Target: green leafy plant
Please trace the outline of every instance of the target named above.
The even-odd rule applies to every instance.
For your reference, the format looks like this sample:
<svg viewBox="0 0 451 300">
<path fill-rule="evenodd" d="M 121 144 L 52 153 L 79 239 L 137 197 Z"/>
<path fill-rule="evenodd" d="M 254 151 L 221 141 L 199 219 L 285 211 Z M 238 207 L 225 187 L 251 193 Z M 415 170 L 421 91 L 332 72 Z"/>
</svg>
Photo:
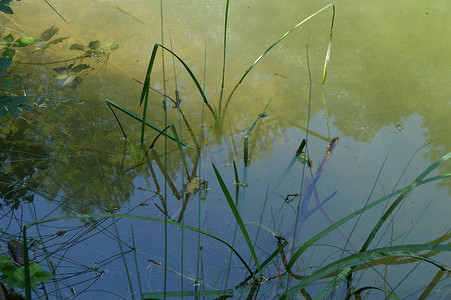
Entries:
<svg viewBox="0 0 451 300">
<path fill-rule="evenodd" d="M 67 61 L 73 61 L 73 63 L 63 67 L 54 68 L 53 70 L 58 73 L 55 78 L 62 81 L 63 86 L 66 86 L 70 88 L 74 88 L 78 86 L 83 80 L 83 75 L 86 76 L 92 69 L 90 65 L 83 63 L 83 58 L 95 57 L 100 60 L 101 59 L 108 60 L 110 52 L 115 50 L 119 48 L 118 44 L 114 43 L 110 45 L 101 46 L 101 42 L 97 41 L 92 41 L 86 46 L 79 44 L 72 44 L 70 47 L 71 50 L 76 50 L 85 52 L 83 54 L 72 59 L 64 60 Z M 51 41 L 58 41 L 62 38 Z"/>
<path fill-rule="evenodd" d="M 16 87 L 15 83 L 11 82 L 7 72 L 4 70 L 10 67 L 12 63 L 12 59 L 8 57 L 2 57 L 0 60 L 0 117 L 6 117 L 9 112 L 14 118 L 18 119 L 22 110 L 29 111 L 33 109 L 30 105 L 24 104 L 31 98 L 26 96 L 18 96 L 14 94 L 11 89 L 12 87 Z"/>
<path fill-rule="evenodd" d="M 65 37 L 53 38 L 59 33 L 59 29 L 55 26 L 51 26 L 51 27 L 47 29 L 41 34 L 40 39 L 35 40 L 36 51 L 39 50 L 44 50 L 51 46 L 52 45 L 57 44 L 63 41 L 69 37 Z"/>
<path fill-rule="evenodd" d="M 17 267 L 14 262 L 9 256 L 5 255 L 0 255 L 0 269 L 2 274 L 1 277 L 2 282 L 6 283 L 11 287 L 15 287 L 21 289 L 25 289 L 25 266 Z M 54 276 L 46 271 L 41 269 L 43 265 L 37 264 L 29 264 L 30 276 L 30 285 L 33 290 L 37 290 L 37 282 L 47 282 Z"/>
<path fill-rule="evenodd" d="M 13 59 L 16 53 L 16 48 L 26 47 L 32 44 L 35 40 L 35 38 L 31 37 L 22 37 L 18 39 L 15 40 L 13 35 L 11 33 L 6 36 L 2 38 L 0 37 L 0 50 L 2 54 L 3 57 L 7 57 L 11 59 Z"/>
<path fill-rule="evenodd" d="M 100 41 L 96 40 L 92 41 L 86 46 L 79 44 L 72 44 L 70 47 L 71 50 L 76 50 L 83 51 L 84 53 L 83 57 L 90 57 L 92 56 L 100 58 L 107 57 L 109 56 L 109 51 L 113 51 L 118 49 L 119 45 L 116 43 L 110 44 L 112 45 L 107 45 L 101 46 L 101 45 Z"/>
<path fill-rule="evenodd" d="M 12 1 L 13 0 L 0 0 L 0 11 L 7 14 L 13 14 L 13 12 L 11 8 L 9 6 Z"/>
</svg>

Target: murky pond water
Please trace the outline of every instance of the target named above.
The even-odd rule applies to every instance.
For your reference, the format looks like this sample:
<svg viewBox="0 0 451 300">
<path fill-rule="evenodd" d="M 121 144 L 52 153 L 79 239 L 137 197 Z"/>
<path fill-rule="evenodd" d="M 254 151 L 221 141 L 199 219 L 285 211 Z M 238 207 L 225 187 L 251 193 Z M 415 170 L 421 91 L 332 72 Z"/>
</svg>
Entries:
<svg viewBox="0 0 451 300">
<path fill-rule="evenodd" d="M 248 275 L 247 271 L 271 256 L 285 239 L 290 242 L 263 270 L 258 297 L 275 298 L 304 282 L 299 276 L 312 274 L 333 262 L 358 252 L 399 193 L 355 217 L 316 241 L 291 267 L 297 275 L 289 277 L 283 262 L 305 242 L 344 217 L 412 183 L 424 170 L 451 150 L 449 123 L 451 108 L 449 40 L 451 29 L 445 25 L 451 8 L 448 1 L 390 1 L 337 3 L 327 78 L 323 84 L 324 64 L 328 48 L 332 16 L 332 6 L 314 16 L 276 45 L 247 73 L 254 61 L 291 28 L 329 3 L 322 1 L 230 1 L 228 20 L 224 88 L 221 93 L 224 51 L 224 19 L 227 1 L 164 1 L 162 8 L 159 1 L 86 0 L 49 3 L 13 2 L 14 15 L 0 14 L 3 40 L 10 32 L 15 39 L 25 36 L 37 37 L 35 43 L 18 51 L 8 72 L 11 79 L 20 83 L 13 92 L 31 96 L 35 110 L 16 119 L 1 119 L 1 152 L 2 242 L 17 238 L 23 225 L 40 219 L 44 222 L 30 227 L 28 235 L 35 239 L 34 258 L 47 270 L 53 270 L 56 276 L 36 295 L 60 298 L 141 298 L 140 293 L 171 291 L 218 290 L 213 298 L 232 293 L 246 297 L 253 287 L 236 288 Z M 353 289 L 369 286 L 393 291 L 402 298 L 418 297 L 447 298 L 450 282 L 437 266 L 449 266 L 449 250 L 416 252 L 416 247 L 397 249 L 400 245 L 448 244 L 450 236 L 450 180 L 444 179 L 416 186 L 386 220 L 367 249 L 390 247 L 360 259 L 361 271 L 354 270 Z M 187 147 L 161 135 L 150 149 L 159 132 L 147 126 L 141 147 L 141 123 L 131 115 L 143 116 L 140 98 L 154 43 L 159 43 L 174 51 L 190 69 L 205 93 L 208 108 L 186 69 L 167 52 L 158 52 L 151 74 L 147 121 L 162 129 L 173 123 L 178 137 Z M 216 166 L 251 238 L 249 247 L 211 164 Z M 332 280 L 320 275 L 301 292 L 315 296 Z M 295 153 L 304 138 L 308 141 L 304 153 L 312 162 L 312 169 L 298 160 Z M 329 291 L 329 298 L 345 298 L 345 280 Z M 449 161 L 432 170 L 428 177 L 451 172 Z M 148 219 L 93 216 L 115 212 Z M 331 152 L 326 152 L 335 136 L 340 140 Z M 372 290 L 368 297 L 382 297 L 382 290 Z M 231 244 L 243 261 L 223 243 Z M 157 221 L 168 220 L 185 224 L 166 224 Z M 434 262 L 419 259 L 420 253 Z M 331 271 L 345 270 L 346 264 Z M 165 132 L 175 135 L 170 127 Z M 245 74 L 243 82 L 234 89 Z"/>
</svg>

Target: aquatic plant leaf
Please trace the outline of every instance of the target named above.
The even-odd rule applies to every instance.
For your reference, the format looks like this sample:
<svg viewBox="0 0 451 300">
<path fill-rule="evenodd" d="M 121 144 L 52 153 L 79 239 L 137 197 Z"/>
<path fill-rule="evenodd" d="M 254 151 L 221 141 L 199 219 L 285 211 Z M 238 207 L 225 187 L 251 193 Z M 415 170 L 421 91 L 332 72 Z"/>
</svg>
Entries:
<svg viewBox="0 0 451 300">
<path fill-rule="evenodd" d="M 95 50 L 100 47 L 100 43 L 101 45 L 100 41 L 96 40 L 97 41 L 91 41 L 88 46 L 91 49 Z"/>
<path fill-rule="evenodd" d="M 6 36 L 3 38 L 4 41 L 8 43 L 12 43 L 14 40 L 14 38 L 12 34 L 10 34 Z"/>
<path fill-rule="evenodd" d="M 33 264 L 31 265 L 30 266 L 30 274 L 33 278 L 34 279 L 41 282 L 45 282 L 49 280 L 53 277 L 50 273 L 44 270 L 41 270 L 42 266 L 43 265 L 37 264 Z"/>
<path fill-rule="evenodd" d="M 83 45 L 79 44 L 73 44 L 70 46 L 70 50 L 76 50 L 85 51 L 85 49 Z"/>
<path fill-rule="evenodd" d="M 48 41 L 59 32 L 59 28 L 54 25 L 53 26 L 45 30 L 41 35 L 40 39 L 43 41 Z"/>
<path fill-rule="evenodd" d="M 1 105 L 0 106 L 0 117 L 4 118 L 5 116 L 6 118 L 7 112 L 7 111 L 5 107 Z"/>
<path fill-rule="evenodd" d="M 17 96 L 15 97 L 10 97 L 13 99 L 8 103 L 16 105 L 21 105 L 28 101 L 29 99 L 29 97 L 23 96 Z"/>
<path fill-rule="evenodd" d="M 13 13 L 12 9 L 8 6 L 11 1 L 12 0 L 2 0 L 4 1 L 0 1 L 0 11 L 5 13 L 8 14 L 13 14 Z"/>
<path fill-rule="evenodd" d="M 3 49 L 2 56 L 4 57 L 12 59 L 14 58 L 16 51 L 15 49 L 7 48 L 4 51 Z"/>
<path fill-rule="evenodd" d="M 18 119 L 20 114 L 20 112 L 18 108 L 16 106 L 12 105 L 8 105 L 8 112 L 16 119 Z"/>
<path fill-rule="evenodd" d="M 6 255 L 0 255 L 0 269 L 4 268 L 7 265 L 9 265 L 13 263 L 12 259 Z"/>
<path fill-rule="evenodd" d="M 11 59 L 7 57 L 4 57 L 0 58 L 0 69 L 10 68 L 8 67 L 10 67 L 12 63 L 12 59 Z"/>
<path fill-rule="evenodd" d="M 0 71 L 0 77 L 4 77 L 8 75 L 5 71 L 1 70 Z"/>
<path fill-rule="evenodd" d="M 119 48 L 119 44 L 115 43 L 112 43 L 114 44 L 102 46 L 100 49 L 104 50 L 108 50 L 113 51 Z"/>
<path fill-rule="evenodd" d="M 75 72 L 79 72 L 86 69 L 90 68 L 91 67 L 87 64 L 80 64 L 71 69 L 71 71 Z"/>
<path fill-rule="evenodd" d="M 25 47 L 31 44 L 35 41 L 35 38 L 31 37 L 22 37 L 15 41 L 13 45 L 15 47 Z"/>
</svg>

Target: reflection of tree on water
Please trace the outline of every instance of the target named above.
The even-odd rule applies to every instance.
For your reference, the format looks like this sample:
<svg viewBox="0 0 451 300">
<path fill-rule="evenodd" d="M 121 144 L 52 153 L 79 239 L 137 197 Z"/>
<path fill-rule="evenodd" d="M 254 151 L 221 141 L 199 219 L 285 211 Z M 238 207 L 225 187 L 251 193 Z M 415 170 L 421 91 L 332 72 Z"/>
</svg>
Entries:
<svg viewBox="0 0 451 300">
<path fill-rule="evenodd" d="M 43 159 L 48 157 L 45 147 L 41 142 L 26 142 L 30 125 L 20 120 L 19 124 L 14 124 L 2 128 L 0 140 L 0 195 L 3 201 L 0 205 L 0 207 L 8 206 L 12 209 L 17 209 L 21 202 L 32 202 L 34 197 L 33 190 L 38 187 L 38 183 L 34 179 L 41 170 L 46 170 L 49 166 L 49 162 Z M 8 122 L 3 121 L 3 125 Z M 29 162 L 34 161 L 34 163 Z"/>
</svg>

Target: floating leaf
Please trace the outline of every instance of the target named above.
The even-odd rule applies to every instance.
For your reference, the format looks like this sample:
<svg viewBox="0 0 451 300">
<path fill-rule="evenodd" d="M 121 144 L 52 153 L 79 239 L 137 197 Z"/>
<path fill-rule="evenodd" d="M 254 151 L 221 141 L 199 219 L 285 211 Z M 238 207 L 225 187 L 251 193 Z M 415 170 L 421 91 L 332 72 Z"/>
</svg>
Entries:
<svg viewBox="0 0 451 300">
<path fill-rule="evenodd" d="M 71 69 L 71 71 L 75 72 L 79 72 L 86 69 L 90 68 L 90 66 L 86 64 L 80 64 Z"/>
<path fill-rule="evenodd" d="M 43 41 L 48 41 L 59 32 L 59 28 L 55 27 L 57 26 L 53 26 L 43 32 L 40 39 Z"/>
<path fill-rule="evenodd" d="M 0 57 L 0 69 L 10 68 L 8 67 L 10 67 L 12 63 L 12 59 L 6 57 L 2 57 L 1 59 Z"/>
<path fill-rule="evenodd" d="M 85 51 L 85 49 L 83 45 L 79 44 L 73 44 L 70 46 L 70 50 L 76 50 Z"/>
<path fill-rule="evenodd" d="M 0 77 L 4 77 L 8 75 L 5 71 L 1 70 L 0 71 Z"/>
<path fill-rule="evenodd" d="M 96 40 L 97 41 L 91 41 L 88 46 L 89 48 L 94 50 L 100 47 L 100 43 L 101 45 L 100 41 Z"/>
<path fill-rule="evenodd" d="M 35 41 L 35 38 L 31 37 L 22 37 L 15 41 L 16 42 L 12 45 L 15 47 L 25 47 L 31 44 Z"/>
</svg>

